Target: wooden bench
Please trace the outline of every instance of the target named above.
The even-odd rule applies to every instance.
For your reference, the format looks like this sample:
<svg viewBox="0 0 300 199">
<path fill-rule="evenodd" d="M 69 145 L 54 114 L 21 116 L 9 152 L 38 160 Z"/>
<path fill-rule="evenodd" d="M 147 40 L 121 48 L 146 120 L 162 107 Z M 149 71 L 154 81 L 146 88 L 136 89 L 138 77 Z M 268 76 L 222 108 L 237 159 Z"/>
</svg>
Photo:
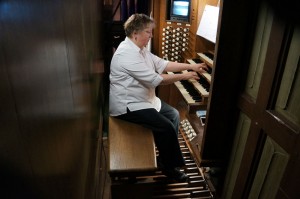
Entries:
<svg viewBox="0 0 300 199">
<path fill-rule="evenodd" d="M 139 125 L 121 120 L 113 117 L 109 117 L 109 132 L 108 136 L 109 152 L 109 173 L 111 177 L 133 177 L 145 174 L 156 171 L 157 169 L 156 155 L 154 139 L 151 130 L 145 128 Z"/>
</svg>

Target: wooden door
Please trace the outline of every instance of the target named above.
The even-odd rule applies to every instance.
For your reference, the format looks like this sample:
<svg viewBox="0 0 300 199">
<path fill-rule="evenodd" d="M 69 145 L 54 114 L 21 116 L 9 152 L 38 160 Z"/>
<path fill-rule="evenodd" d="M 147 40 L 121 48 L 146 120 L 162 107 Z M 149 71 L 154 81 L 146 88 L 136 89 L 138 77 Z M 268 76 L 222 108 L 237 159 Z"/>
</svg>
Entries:
<svg viewBox="0 0 300 199">
<path fill-rule="evenodd" d="M 241 92 L 238 97 L 238 114 L 231 154 L 223 190 L 222 198 L 278 198 L 282 199 L 287 198 L 298 198 L 300 193 L 299 187 L 300 177 L 300 160 L 299 156 L 300 148 L 299 130 L 300 122 L 300 29 L 297 23 L 288 12 L 284 12 L 285 16 L 279 13 L 276 7 L 273 7 L 269 4 L 260 3 L 257 18 L 248 66 L 247 73 L 244 74 L 245 81 L 241 81 L 242 87 Z"/>
</svg>

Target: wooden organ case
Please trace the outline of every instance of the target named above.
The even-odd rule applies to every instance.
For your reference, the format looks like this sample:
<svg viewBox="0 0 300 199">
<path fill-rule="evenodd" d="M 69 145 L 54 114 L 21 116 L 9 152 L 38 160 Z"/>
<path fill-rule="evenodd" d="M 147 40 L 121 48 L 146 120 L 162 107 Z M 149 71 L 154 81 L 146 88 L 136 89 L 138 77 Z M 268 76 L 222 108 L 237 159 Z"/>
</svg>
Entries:
<svg viewBox="0 0 300 199">
<path fill-rule="evenodd" d="M 158 89 L 158 96 L 179 110 L 182 118 L 180 130 L 192 153 L 199 167 L 208 167 L 218 165 L 219 161 L 218 159 L 210 157 L 204 146 L 210 143 L 205 143 L 205 118 L 196 113 L 202 112 L 203 113 L 208 112 L 207 107 L 209 103 L 209 98 L 210 86 L 213 80 L 212 70 L 214 66 L 213 62 L 214 58 L 215 43 L 197 35 L 196 33 L 206 5 L 209 5 L 217 7 L 219 4 L 217 0 L 200 1 L 194 0 L 190 0 L 190 10 L 189 21 L 172 19 L 168 10 L 172 1 L 169 0 L 165 1 L 160 1 L 158 5 L 153 5 L 159 8 L 160 13 L 167 13 L 154 16 L 160 16 L 154 19 L 159 23 L 155 37 L 159 38 L 158 44 L 154 45 L 154 49 L 160 56 L 167 60 L 190 63 L 198 63 L 205 62 L 208 67 L 207 73 L 199 74 L 200 80 L 179 81 L 171 85 L 165 86 L 160 86 Z"/>
</svg>

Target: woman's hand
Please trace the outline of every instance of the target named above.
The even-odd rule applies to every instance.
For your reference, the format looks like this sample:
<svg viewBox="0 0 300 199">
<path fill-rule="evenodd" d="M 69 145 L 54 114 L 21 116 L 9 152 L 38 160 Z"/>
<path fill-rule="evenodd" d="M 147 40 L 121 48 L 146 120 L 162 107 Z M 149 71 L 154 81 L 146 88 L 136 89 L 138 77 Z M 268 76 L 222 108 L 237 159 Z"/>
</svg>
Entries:
<svg viewBox="0 0 300 199">
<path fill-rule="evenodd" d="M 206 64 L 205 63 L 201 63 L 199 64 L 193 64 L 192 69 L 194 71 L 202 73 L 207 71 L 208 68 Z"/>
<path fill-rule="evenodd" d="M 192 72 L 194 71 L 188 72 L 187 71 L 182 74 L 183 75 L 183 79 L 181 80 L 186 80 L 193 79 L 198 80 L 199 78 L 198 74 L 196 73 L 198 72 Z"/>
</svg>

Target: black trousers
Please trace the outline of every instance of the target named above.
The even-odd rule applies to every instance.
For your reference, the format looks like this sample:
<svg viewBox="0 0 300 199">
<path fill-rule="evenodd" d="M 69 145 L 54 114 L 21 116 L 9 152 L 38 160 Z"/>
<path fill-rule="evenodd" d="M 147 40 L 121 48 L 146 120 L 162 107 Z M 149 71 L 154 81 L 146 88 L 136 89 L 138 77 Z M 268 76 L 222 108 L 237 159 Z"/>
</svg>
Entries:
<svg viewBox="0 0 300 199">
<path fill-rule="evenodd" d="M 122 115 L 117 116 L 117 118 L 142 125 L 143 126 L 152 130 L 156 146 L 159 152 L 159 159 L 163 165 L 163 167 L 168 169 L 177 167 L 181 167 L 185 165 L 184 159 L 181 152 L 178 140 L 179 125 L 180 119 L 179 112 L 174 108 L 166 103 L 162 101 L 162 106 L 159 112 L 155 109 L 144 109 L 136 111 L 131 111 L 127 108 L 127 113 Z"/>
</svg>

